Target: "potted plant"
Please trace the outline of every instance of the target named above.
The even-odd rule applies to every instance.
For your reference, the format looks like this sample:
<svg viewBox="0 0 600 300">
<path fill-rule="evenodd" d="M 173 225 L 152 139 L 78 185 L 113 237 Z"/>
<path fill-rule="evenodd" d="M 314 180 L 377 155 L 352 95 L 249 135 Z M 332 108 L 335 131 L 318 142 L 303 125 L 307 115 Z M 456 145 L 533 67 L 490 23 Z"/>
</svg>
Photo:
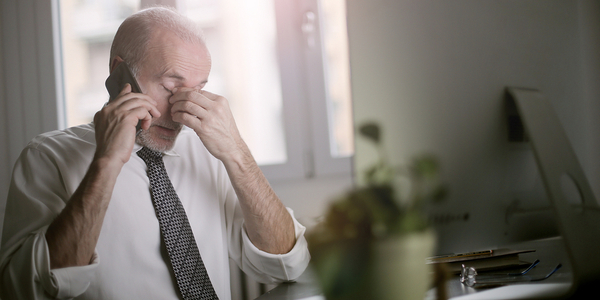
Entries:
<svg viewBox="0 0 600 300">
<path fill-rule="evenodd" d="M 430 271 L 425 263 L 425 258 L 432 255 L 435 245 L 435 235 L 425 216 L 425 209 L 428 204 L 443 200 L 446 194 L 446 189 L 439 181 L 439 164 L 435 157 L 428 155 L 420 155 L 404 166 L 393 166 L 389 164 L 383 149 L 380 128 L 376 123 L 367 123 L 359 127 L 359 137 L 367 139 L 377 148 L 378 161 L 364 171 L 365 181 L 364 186 L 357 186 L 332 202 L 322 222 L 315 227 L 307 236 L 312 257 L 312 264 L 323 292 L 328 300 L 341 299 L 411 299 L 423 299 L 425 292 L 429 286 Z"/>
</svg>

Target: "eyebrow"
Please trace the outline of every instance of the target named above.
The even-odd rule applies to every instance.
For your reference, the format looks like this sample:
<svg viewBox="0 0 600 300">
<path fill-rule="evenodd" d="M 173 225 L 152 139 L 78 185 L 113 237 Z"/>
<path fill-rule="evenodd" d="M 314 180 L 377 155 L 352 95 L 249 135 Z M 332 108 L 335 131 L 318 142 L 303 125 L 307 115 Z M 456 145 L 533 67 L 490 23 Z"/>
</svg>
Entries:
<svg viewBox="0 0 600 300">
<path fill-rule="evenodd" d="M 186 78 L 179 74 L 175 72 L 167 72 L 167 70 L 164 70 L 156 77 L 161 78 L 167 77 L 165 78 L 171 78 L 176 79 L 180 81 L 186 81 Z M 205 80 L 201 82 L 196 86 L 199 86 L 208 82 L 208 80 Z"/>
<path fill-rule="evenodd" d="M 169 78 L 173 78 L 181 81 L 185 81 L 185 78 L 179 74 L 174 72 L 167 72 L 167 70 L 165 70 L 160 73 L 159 73 L 157 77 L 160 78 L 166 77 Z"/>
</svg>

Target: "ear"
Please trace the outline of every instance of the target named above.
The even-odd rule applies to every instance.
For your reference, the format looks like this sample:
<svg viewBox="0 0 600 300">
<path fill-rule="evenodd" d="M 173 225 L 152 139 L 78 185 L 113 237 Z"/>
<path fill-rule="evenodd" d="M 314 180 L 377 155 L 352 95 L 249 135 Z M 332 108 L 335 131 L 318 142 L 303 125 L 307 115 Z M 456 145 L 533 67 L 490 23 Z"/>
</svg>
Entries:
<svg viewBox="0 0 600 300">
<path fill-rule="evenodd" d="M 121 57 L 117 55 L 111 60 L 110 67 L 110 73 L 112 73 L 115 68 L 121 63 L 125 61 L 121 58 Z"/>
</svg>

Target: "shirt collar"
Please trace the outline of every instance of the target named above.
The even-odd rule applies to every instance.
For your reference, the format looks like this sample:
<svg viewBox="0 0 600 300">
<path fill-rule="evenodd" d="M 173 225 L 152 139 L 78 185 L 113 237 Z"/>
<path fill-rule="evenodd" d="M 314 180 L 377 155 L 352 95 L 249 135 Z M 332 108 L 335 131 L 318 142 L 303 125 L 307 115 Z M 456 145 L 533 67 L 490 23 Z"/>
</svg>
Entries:
<svg viewBox="0 0 600 300">
<path fill-rule="evenodd" d="M 165 156 L 180 157 L 180 154 L 175 151 L 176 150 L 171 149 L 163 152 L 162 152 Z M 143 146 L 139 144 L 136 142 L 134 145 L 133 149 L 132 154 L 133 155 L 139 151 Z"/>
</svg>

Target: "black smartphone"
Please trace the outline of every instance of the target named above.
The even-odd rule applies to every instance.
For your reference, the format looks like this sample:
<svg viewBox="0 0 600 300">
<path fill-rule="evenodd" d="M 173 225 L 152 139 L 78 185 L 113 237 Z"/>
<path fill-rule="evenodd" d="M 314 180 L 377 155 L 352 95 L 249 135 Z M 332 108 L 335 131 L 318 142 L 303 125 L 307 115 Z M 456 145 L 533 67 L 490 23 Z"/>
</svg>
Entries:
<svg viewBox="0 0 600 300">
<path fill-rule="evenodd" d="M 105 85 L 108 91 L 109 95 L 109 102 L 115 99 L 127 83 L 131 84 L 132 93 L 142 93 L 141 89 L 129 67 L 125 62 L 121 62 L 111 73 L 107 79 Z M 141 119 L 136 126 L 136 131 L 138 135 L 141 130 Z"/>
</svg>

